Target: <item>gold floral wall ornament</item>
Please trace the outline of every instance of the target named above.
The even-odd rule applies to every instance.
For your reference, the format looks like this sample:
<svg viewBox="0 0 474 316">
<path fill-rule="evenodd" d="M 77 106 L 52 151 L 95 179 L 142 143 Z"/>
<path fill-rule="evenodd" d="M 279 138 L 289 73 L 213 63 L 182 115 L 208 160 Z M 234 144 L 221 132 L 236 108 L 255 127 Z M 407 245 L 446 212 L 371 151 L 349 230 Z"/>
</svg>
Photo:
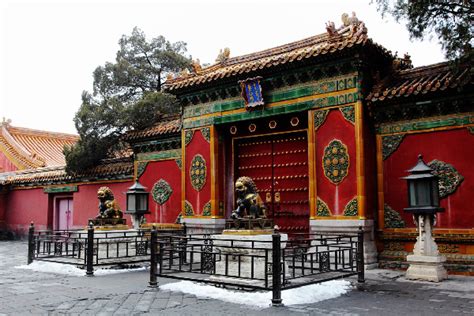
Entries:
<svg viewBox="0 0 474 316">
<path fill-rule="evenodd" d="M 428 163 L 428 166 L 433 170 L 432 174 L 438 176 L 439 192 L 440 198 L 444 198 L 451 194 L 453 194 L 463 181 L 464 177 L 460 174 L 454 166 L 450 164 L 440 160 L 435 159 Z"/>
<path fill-rule="evenodd" d="M 271 120 L 269 123 L 269 128 L 271 129 L 275 129 L 277 126 L 277 122 L 275 120 Z"/>
<path fill-rule="evenodd" d="M 147 161 L 138 161 L 137 164 L 137 176 L 136 174 L 137 179 L 141 177 L 145 171 L 147 166 L 149 162 Z"/>
<path fill-rule="evenodd" d="M 235 135 L 237 132 L 237 127 L 234 125 L 235 126 L 231 126 L 229 130 L 232 135 Z"/>
<path fill-rule="evenodd" d="M 357 197 L 354 197 L 353 199 L 346 204 L 343 215 L 346 216 L 357 216 L 358 214 L 358 204 Z"/>
<path fill-rule="evenodd" d="M 203 215 L 204 216 L 211 216 L 211 201 L 209 201 L 204 205 L 203 210 L 202 216 Z"/>
<path fill-rule="evenodd" d="M 196 154 L 193 158 L 191 162 L 190 171 L 190 176 L 191 184 L 196 191 L 201 191 L 204 186 L 206 182 L 206 177 L 207 171 L 206 162 L 203 156 L 199 154 Z"/>
<path fill-rule="evenodd" d="M 315 130 L 319 129 L 319 128 L 325 121 L 330 110 L 319 110 L 314 112 L 314 126 Z"/>
<path fill-rule="evenodd" d="M 196 215 L 194 213 L 193 207 L 191 203 L 189 201 L 185 200 L 185 211 L 184 209 L 185 216 L 192 216 Z"/>
<path fill-rule="evenodd" d="M 194 134 L 194 130 L 186 130 L 185 133 L 185 146 L 186 146 L 192 141 Z"/>
<path fill-rule="evenodd" d="M 161 205 L 168 201 L 173 191 L 171 187 L 168 182 L 167 182 L 163 179 L 159 179 L 153 186 L 152 191 L 152 195 L 153 199 L 157 204 Z"/>
<path fill-rule="evenodd" d="M 354 106 L 350 105 L 352 106 L 348 106 L 342 107 L 339 109 L 345 119 L 352 124 L 355 124 L 355 113 Z"/>
<path fill-rule="evenodd" d="M 175 161 L 179 169 L 182 170 L 182 160 L 181 158 L 177 158 L 176 160 L 175 158 Z"/>
<path fill-rule="evenodd" d="M 205 127 L 201 129 L 201 133 L 205 140 L 209 143 L 210 143 L 210 129 L 209 127 Z"/>
<path fill-rule="evenodd" d="M 348 175 L 350 158 L 348 152 L 347 146 L 340 141 L 341 140 L 334 139 L 325 147 L 322 162 L 324 174 L 328 180 L 332 183 L 336 185 L 340 184 L 347 175 Z"/>
<path fill-rule="evenodd" d="M 405 136 L 404 134 L 398 134 L 396 135 L 391 135 L 383 136 L 382 139 L 382 152 L 383 160 L 386 160 L 391 154 L 397 150 Z"/>
<path fill-rule="evenodd" d="M 328 206 L 323 200 L 318 197 L 317 200 L 317 210 L 316 215 L 322 217 L 326 217 L 331 216 L 331 212 Z"/>
<path fill-rule="evenodd" d="M 406 227 L 406 225 L 404 221 L 399 212 L 398 212 L 392 208 L 387 204 L 384 204 L 384 227 L 387 228 L 402 228 Z"/>
</svg>

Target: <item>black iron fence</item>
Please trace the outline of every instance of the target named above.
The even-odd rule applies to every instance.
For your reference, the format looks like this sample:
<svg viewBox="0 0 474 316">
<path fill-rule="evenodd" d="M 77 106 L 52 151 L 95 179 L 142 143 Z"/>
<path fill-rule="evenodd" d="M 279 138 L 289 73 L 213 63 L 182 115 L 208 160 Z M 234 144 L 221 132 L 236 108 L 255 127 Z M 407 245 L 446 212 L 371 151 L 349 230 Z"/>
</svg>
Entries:
<svg viewBox="0 0 474 316">
<path fill-rule="evenodd" d="M 245 289 L 271 290 L 273 294 L 272 302 L 274 306 L 281 304 L 281 291 L 288 289 L 354 275 L 358 275 L 358 282 L 364 282 L 363 236 L 363 232 L 361 228 L 357 234 L 334 235 L 323 234 L 304 234 L 294 235 L 292 239 L 288 240 L 287 236 L 276 231 L 271 235 L 247 236 L 215 235 L 160 236 L 156 230 L 151 231 L 150 250 L 150 286 L 157 286 L 157 276 L 183 280 L 188 280 L 214 284 L 220 286 L 228 286 Z"/>
<path fill-rule="evenodd" d="M 94 267 L 102 266 L 121 265 L 127 266 L 150 261 L 150 245 L 151 229 L 111 231 L 96 231 L 92 225 L 84 230 L 55 230 L 35 231 L 33 223 L 29 227 L 28 244 L 28 265 L 34 261 L 45 261 L 73 265 L 86 270 L 86 275 L 91 276 L 94 274 Z M 185 234 L 185 227 L 181 229 L 167 229 L 156 231 L 159 236 L 177 236 Z"/>
</svg>

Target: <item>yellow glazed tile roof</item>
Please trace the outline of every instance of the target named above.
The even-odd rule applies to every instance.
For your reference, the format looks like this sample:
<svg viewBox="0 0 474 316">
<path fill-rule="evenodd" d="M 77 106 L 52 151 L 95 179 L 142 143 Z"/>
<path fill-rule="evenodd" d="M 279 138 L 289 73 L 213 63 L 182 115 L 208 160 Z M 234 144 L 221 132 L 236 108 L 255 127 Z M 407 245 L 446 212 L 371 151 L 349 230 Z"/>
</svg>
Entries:
<svg viewBox="0 0 474 316">
<path fill-rule="evenodd" d="M 138 139 L 142 139 L 146 138 L 159 136 L 168 134 L 177 133 L 181 131 L 181 118 L 177 117 L 174 117 L 167 120 L 162 121 L 150 127 L 143 130 L 131 131 L 127 133 L 123 138 L 128 141 L 132 141 Z"/>
<path fill-rule="evenodd" d="M 422 95 L 448 90 L 460 89 L 461 87 L 474 84 L 472 73 L 472 66 L 468 65 L 461 66 L 457 68 L 452 66 L 448 61 L 436 64 L 399 71 L 389 75 L 386 79 L 381 80 L 379 84 L 375 85 L 371 92 L 366 99 L 371 102 L 378 102 L 392 99 L 396 100 L 402 98 L 406 98 L 411 96 Z"/>
<path fill-rule="evenodd" d="M 367 36 L 367 30 L 364 23 L 360 21 L 353 15 L 352 19 L 346 16 L 346 21 L 343 20 L 343 25 L 337 29 L 333 25 L 326 25 L 327 32 L 322 34 L 284 45 L 258 52 L 242 56 L 230 58 L 228 49 L 221 53 L 216 64 L 203 69 L 198 65 L 193 66 L 194 71 L 189 73 L 183 73 L 175 78 L 169 78 L 165 83 L 165 89 L 170 92 L 207 83 L 212 81 L 235 76 L 281 65 L 311 58 L 322 55 L 330 54 L 358 45 L 372 44 L 387 53 L 387 51 L 380 46 L 373 43 Z"/>
<path fill-rule="evenodd" d="M 65 166 L 56 166 L 16 171 L 12 172 L 0 173 L 0 184 L 3 185 L 26 186 L 65 183 L 72 183 L 80 181 L 92 181 L 120 179 L 124 179 L 133 178 L 134 166 L 132 158 L 128 157 L 129 158 L 111 159 L 106 160 L 99 165 L 79 174 L 69 175 L 65 172 Z"/>
<path fill-rule="evenodd" d="M 65 164 L 65 159 L 63 153 L 63 147 L 66 145 L 72 145 L 80 138 L 76 135 L 43 131 L 25 128 L 11 126 L 8 121 L 0 124 L 0 149 L 11 161 L 19 170 L 26 169 L 63 165 Z"/>
</svg>

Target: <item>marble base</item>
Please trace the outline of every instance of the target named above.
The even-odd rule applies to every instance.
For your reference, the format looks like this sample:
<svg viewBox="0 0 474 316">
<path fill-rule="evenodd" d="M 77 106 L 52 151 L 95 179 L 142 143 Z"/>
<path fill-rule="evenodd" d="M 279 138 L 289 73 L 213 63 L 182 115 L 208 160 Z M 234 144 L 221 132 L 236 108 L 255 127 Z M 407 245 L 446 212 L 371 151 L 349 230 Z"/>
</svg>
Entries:
<svg viewBox="0 0 474 316">
<path fill-rule="evenodd" d="M 224 230 L 225 226 L 225 219 L 221 218 L 182 218 L 182 222 L 186 224 L 187 234 L 219 234 Z"/>
<path fill-rule="evenodd" d="M 256 285 L 263 282 L 265 278 L 266 269 L 265 264 L 265 254 L 267 254 L 269 263 L 272 262 L 272 234 L 261 234 L 259 235 L 215 235 L 211 236 L 213 242 L 213 246 L 219 250 L 221 254 L 221 260 L 216 262 L 215 270 L 217 275 L 210 276 L 211 279 L 226 282 L 236 283 L 244 285 Z M 281 249 L 285 249 L 288 238 L 288 234 L 281 234 Z M 271 276 L 268 276 L 268 282 L 271 282 Z M 260 257 L 253 257 L 253 264 L 251 256 L 262 256 Z M 227 258 L 227 271 L 226 268 L 226 256 Z M 252 263 L 253 265 L 253 277 L 252 274 Z M 253 249 L 251 248 L 253 241 Z"/>
<path fill-rule="evenodd" d="M 407 255 L 407 262 L 409 266 L 406 272 L 406 278 L 412 280 L 421 280 L 435 282 L 439 282 L 447 278 L 447 272 L 443 265 L 446 260 L 446 257 L 441 255 L 435 256 L 411 255 Z"/>
<path fill-rule="evenodd" d="M 361 226 L 364 232 L 364 263 L 366 269 L 373 269 L 378 267 L 377 260 L 377 252 L 374 235 L 374 220 L 347 220 L 344 219 L 340 220 L 310 220 L 310 233 L 327 233 L 356 234 Z"/>
</svg>

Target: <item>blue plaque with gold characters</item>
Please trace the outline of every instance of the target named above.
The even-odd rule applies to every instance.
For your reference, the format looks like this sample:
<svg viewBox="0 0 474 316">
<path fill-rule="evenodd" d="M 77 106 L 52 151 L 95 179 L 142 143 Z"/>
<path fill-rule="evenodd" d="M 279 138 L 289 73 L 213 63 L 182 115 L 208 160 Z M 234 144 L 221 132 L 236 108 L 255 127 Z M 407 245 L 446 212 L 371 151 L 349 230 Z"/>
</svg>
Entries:
<svg viewBox="0 0 474 316">
<path fill-rule="evenodd" d="M 245 108 L 249 111 L 258 107 L 264 105 L 264 104 L 260 82 L 261 77 L 257 77 L 251 78 L 245 80 L 239 81 L 241 88 L 241 92 L 245 102 Z"/>
</svg>

